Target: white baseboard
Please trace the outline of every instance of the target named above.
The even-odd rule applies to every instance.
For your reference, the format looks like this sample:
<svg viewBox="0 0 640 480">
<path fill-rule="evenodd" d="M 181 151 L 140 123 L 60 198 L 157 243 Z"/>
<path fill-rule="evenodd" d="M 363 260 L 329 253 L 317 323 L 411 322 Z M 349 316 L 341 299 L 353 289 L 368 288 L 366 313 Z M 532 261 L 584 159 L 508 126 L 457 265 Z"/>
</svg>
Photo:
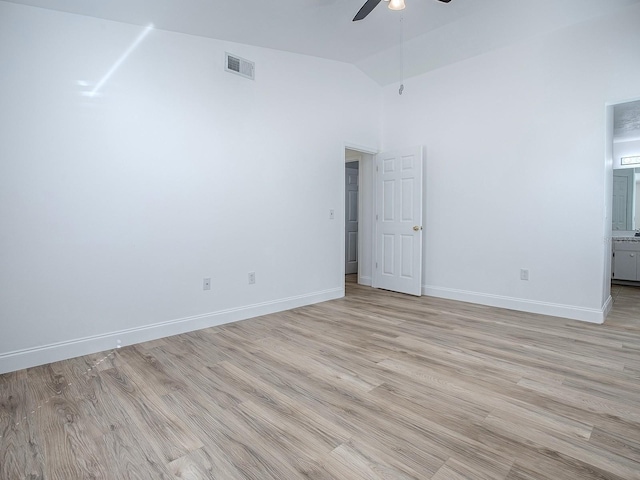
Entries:
<svg viewBox="0 0 640 480">
<path fill-rule="evenodd" d="M 358 280 L 359 285 L 370 286 L 372 285 L 372 277 L 368 276 L 360 276 Z"/>
<path fill-rule="evenodd" d="M 613 297 L 609 296 L 603 307 L 603 321 L 604 321 L 610 312 L 613 306 Z"/>
<path fill-rule="evenodd" d="M 163 322 L 94 336 L 66 341 L 33 348 L 0 354 L 0 374 L 94 353 L 115 349 L 119 339 L 122 346 L 130 345 L 233 322 L 343 297 L 345 288 L 341 287 L 267 302 Z"/>
<path fill-rule="evenodd" d="M 612 306 L 609 300 L 602 309 L 592 309 L 567 305 L 549 303 L 496 295 L 438 287 L 426 285 L 423 285 L 422 292 L 425 295 L 483 305 L 551 316 L 583 321 L 591 323 L 602 324 Z"/>
</svg>

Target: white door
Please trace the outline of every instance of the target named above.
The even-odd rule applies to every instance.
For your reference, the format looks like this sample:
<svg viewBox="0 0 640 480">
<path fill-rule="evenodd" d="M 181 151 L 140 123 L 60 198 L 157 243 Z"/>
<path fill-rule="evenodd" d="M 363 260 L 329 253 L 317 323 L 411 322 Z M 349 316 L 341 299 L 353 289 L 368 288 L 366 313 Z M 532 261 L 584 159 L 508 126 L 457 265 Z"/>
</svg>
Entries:
<svg viewBox="0 0 640 480">
<path fill-rule="evenodd" d="M 374 272 L 373 287 L 380 288 L 420 296 L 422 288 L 422 168 L 423 164 L 422 146 L 400 151 L 377 154 L 376 159 L 376 183 L 375 239 L 376 257 Z"/>
<path fill-rule="evenodd" d="M 345 171 L 345 236 L 345 274 L 353 274 L 358 272 L 358 181 L 359 173 L 357 162 L 354 162 L 356 167 L 350 167 L 351 163 L 347 164 Z"/>
<path fill-rule="evenodd" d="M 633 230 L 633 224 L 632 220 L 633 212 L 633 203 L 634 169 L 627 169 L 625 170 L 615 170 L 613 176 L 613 194 L 612 217 L 612 229 L 622 231 L 629 230 Z"/>
</svg>

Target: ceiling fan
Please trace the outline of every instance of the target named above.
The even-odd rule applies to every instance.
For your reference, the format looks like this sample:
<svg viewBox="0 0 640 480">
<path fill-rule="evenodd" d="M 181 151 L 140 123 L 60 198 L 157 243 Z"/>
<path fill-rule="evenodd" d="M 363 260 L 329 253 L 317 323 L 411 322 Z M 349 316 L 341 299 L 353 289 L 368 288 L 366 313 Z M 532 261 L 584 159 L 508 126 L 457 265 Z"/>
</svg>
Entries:
<svg viewBox="0 0 640 480">
<path fill-rule="evenodd" d="M 353 19 L 353 21 L 358 21 L 363 19 L 370 14 L 372 10 L 383 0 L 367 0 L 361 8 Z M 405 8 L 404 0 L 384 0 L 390 3 L 389 4 L 388 8 L 392 10 L 401 10 Z M 444 3 L 448 3 L 452 0 L 438 0 Z"/>
</svg>

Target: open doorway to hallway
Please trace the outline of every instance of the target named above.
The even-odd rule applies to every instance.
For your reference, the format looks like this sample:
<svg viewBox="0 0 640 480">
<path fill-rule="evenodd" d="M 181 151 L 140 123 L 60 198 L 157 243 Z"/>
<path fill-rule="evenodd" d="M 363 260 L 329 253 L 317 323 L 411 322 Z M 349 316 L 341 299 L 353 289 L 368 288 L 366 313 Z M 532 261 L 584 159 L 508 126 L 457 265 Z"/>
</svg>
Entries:
<svg viewBox="0 0 640 480">
<path fill-rule="evenodd" d="M 359 161 L 350 161 L 345 164 L 345 275 L 358 274 L 358 235 L 359 219 L 358 215 L 359 171 Z"/>
<path fill-rule="evenodd" d="M 374 209 L 373 186 L 374 172 L 374 154 L 349 148 L 345 148 L 345 216 L 344 234 L 345 246 L 345 282 L 356 283 L 371 286 L 372 282 Z"/>
</svg>

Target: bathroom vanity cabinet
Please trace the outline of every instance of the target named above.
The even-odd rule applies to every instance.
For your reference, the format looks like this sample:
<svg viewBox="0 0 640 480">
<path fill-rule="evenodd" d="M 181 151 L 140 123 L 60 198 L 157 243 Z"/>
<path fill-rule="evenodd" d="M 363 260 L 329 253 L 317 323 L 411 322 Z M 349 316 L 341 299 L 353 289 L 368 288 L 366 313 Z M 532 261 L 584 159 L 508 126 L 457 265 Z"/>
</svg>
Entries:
<svg viewBox="0 0 640 480">
<path fill-rule="evenodd" d="M 632 237 L 624 240 L 614 239 L 613 244 L 613 253 L 612 276 L 612 280 L 640 281 L 640 263 L 638 259 L 640 258 L 640 237 Z"/>
</svg>

